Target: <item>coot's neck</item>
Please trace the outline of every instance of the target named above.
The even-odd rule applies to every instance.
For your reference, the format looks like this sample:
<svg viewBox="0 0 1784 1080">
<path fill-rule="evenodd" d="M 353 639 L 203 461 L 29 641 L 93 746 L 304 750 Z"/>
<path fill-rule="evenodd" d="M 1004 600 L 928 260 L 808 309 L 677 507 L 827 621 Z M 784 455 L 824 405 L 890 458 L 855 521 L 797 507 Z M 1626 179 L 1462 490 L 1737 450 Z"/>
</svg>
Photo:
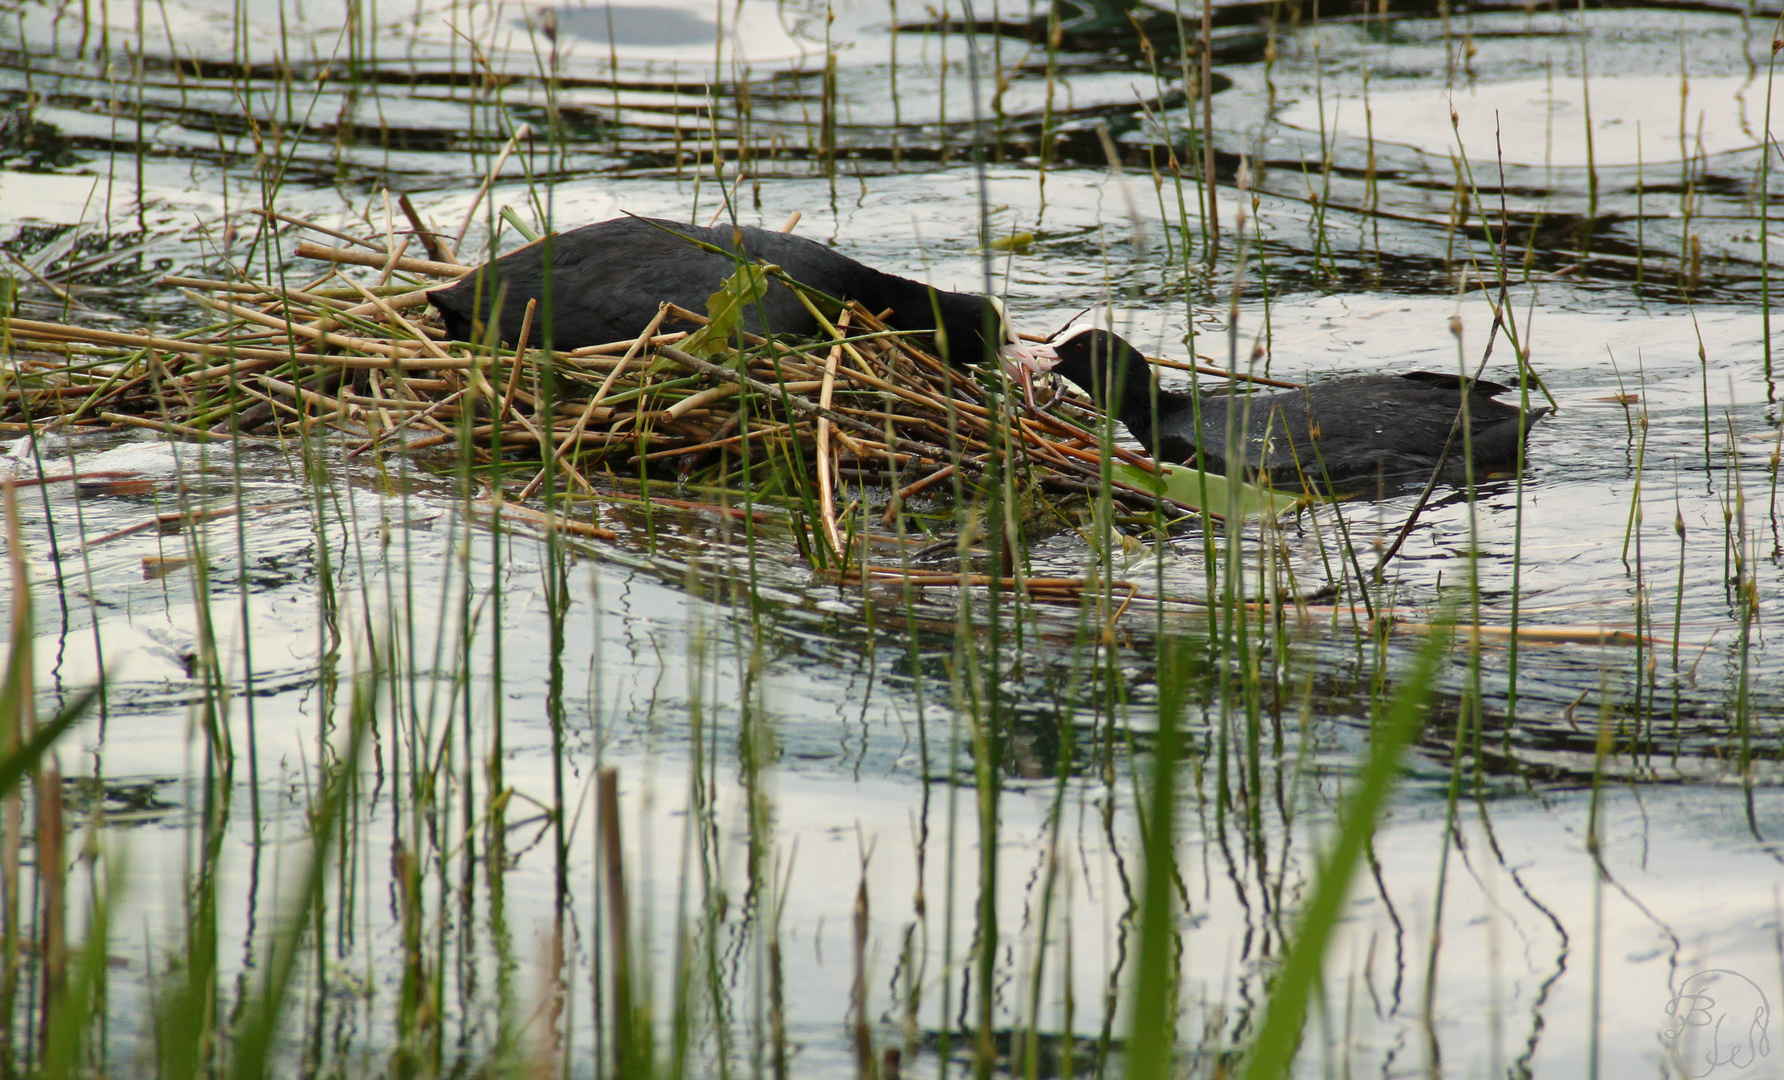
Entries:
<svg viewBox="0 0 1784 1080">
<path fill-rule="evenodd" d="M 1093 360 L 1076 358 L 1063 361 L 1052 370 L 1085 390 L 1100 409 L 1113 415 L 1150 454 L 1156 453 L 1156 433 L 1154 425 L 1154 383 L 1150 366 L 1139 353 L 1129 348 L 1116 348 L 1112 356 L 1099 351 Z M 1157 416 L 1164 417 L 1189 406 L 1188 396 L 1160 389 L 1157 393 Z M 1106 399 L 1111 364 L 1114 368 L 1113 375 L 1116 404 L 1111 410 Z"/>
<path fill-rule="evenodd" d="M 920 282 L 888 275 L 894 313 L 893 324 L 903 330 L 940 330 L 945 340 L 946 359 L 956 366 L 986 363 L 994 356 L 1002 334 L 1002 317 L 993 305 L 982 296 L 934 289 Z M 945 347 L 938 341 L 935 348 L 939 356 Z"/>
</svg>

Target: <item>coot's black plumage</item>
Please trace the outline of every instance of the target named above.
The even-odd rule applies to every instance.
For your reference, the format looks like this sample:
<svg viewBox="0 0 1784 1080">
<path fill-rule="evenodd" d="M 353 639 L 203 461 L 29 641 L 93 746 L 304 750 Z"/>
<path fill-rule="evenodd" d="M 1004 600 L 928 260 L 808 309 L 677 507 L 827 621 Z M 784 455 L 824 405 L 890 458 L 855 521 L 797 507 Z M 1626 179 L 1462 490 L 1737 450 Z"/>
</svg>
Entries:
<svg viewBox="0 0 1784 1080">
<path fill-rule="evenodd" d="M 1106 330 L 1081 328 L 1050 344 L 1033 349 L 1033 365 L 1070 379 L 1103 406 L 1107 384 L 1117 397 L 1114 415 L 1157 460 L 1198 463 L 1209 471 L 1227 472 L 1229 416 L 1234 422 L 1247 474 L 1263 469 L 1280 484 L 1304 475 L 1313 481 L 1345 481 L 1412 473 L 1430 474 L 1443 458 L 1446 478 L 1458 479 L 1465 464 L 1464 441 L 1459 431 L 1445 458 L 1443 451 L 1466 395 L 1475 468 L 1515 467 L 1520 441 L 1548 409 L 1521 410 L 1493 399 L 1508 389 L 1495 383 L 1427 372 L 1339 377 L 1304 388 L 1265 394 L 1218 393 L 1200 396 L 1198 429 L 1195 394 L 1157 390 L 1155 428 L 1151 367 L 1125 340 Z"/>
<path fill-rule="evenodd" d="M 935 331 L 938 311 L 948 357 L 958 365 L 991 360 L 1009 334 L 998 309 L 983 296 L 935 290 L 924 284 L 875 270 L 810 239 L 749 226 L 706 227 L 657 219 L 621 217 L 570 230 L 504 255 L 447 287 L 429 292 L 451 338 L 469 341 L 501 295 L 500 337 L 510 343 L 519 337 L 528 300 L 538 299 L 543 306 L 548 272 L 552 291 L 551 335 L 553 348 L 567 350 L 628 339 L 643 331 L 665 300 L 703 315 L 708 299 L 737 268 L 733 259 L 690 243 L 686 237 L 732 252 L 740 235 L 745 259 L 777 264 L 793 279 L 840 300 L 855 300 L 876 313 L 891 308 L 890 325 L 899 330 Z M 790 289 L 776 281 L 761 302 L 746 309 L 742 325 L 747 331 L 806 336 L 820 332 L 816 320 Z M 534 316 L 533 343 L 543 341 L 544 313 Z M 689 328 L 665 322 L 664 332 Z"/>
</svg>

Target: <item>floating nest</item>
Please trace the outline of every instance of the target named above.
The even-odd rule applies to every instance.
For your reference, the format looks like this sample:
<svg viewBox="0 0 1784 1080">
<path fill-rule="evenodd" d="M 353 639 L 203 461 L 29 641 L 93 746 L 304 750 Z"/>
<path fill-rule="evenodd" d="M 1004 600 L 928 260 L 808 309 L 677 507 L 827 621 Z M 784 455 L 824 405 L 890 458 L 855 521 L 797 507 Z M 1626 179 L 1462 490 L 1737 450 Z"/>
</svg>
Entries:
<svg viewBox="0 0 1784 1080">
<path fill-rule="evenodd" d="M 740 326 L 737 313 L 775 268 L 746 265 L 707 306 L 712 319 L 668 304 L 639 338 L 563 352 L 444 340 L 425 293 L 468 272 L 458 263 L 407 257 L 381 242 L 332 233 L 351 247 L 299 243 L 296 256 L 321 264 L 309 284 L 286 288 L 256 280 L 163 279 L 183 292 L 210 323 L 184 336 L 159 337 L 14 318 L 6 320 L 13 365 L 0 371 L 0 422 L 14 432 L 66 425 L 146 428 L 189 440 L 327 440 L 351 456 L 390 452 L 462 454 L 478 465 L 502 462 L 500 493 L 510 504 L 535 498 L 548 481 L 571 495 L 612 489 L 612 478 L 667 474 L 755 497 L 791 496 L 822 517 L 831 553 L 849 550 L 834 509 L 839 491 L 872 486 L 887 526 L 917 496 L 944 496 L 982 483 L 1002 454 L 1028 485 L 1072 495 L 1104 491 L 1133 511 L 1218 517 L 1226 503 L 1166 489 L 1153 463 L 1097 437 L 1088 402 L 1061 395 L 1031 411 L 990 372 L 969 375 L 942 362 L 856 304 L 826 304 L 824 341 L 765 339 Z M 691 332 L 657 333 L 663 323 L 696 325 Z M 802 292 L 817 314 L 822 294 Z"/>
<path fill-rule="evenodd" d="M 1181 466 L 1159 466 L 1094 434 L 1102 421 L 1086 400 L 1068 392 L 1044 397 L 1033 410 L 990 370 L 968 375 L 927 353 L 856 305 L 832 305 L 823 341 L 767 340 L 743 330 L 734 314 L 772 268 L 744 267 L 709 303 L 710 318 L 665 303 L 658 322 L 685 321 L 698 329 L 615 342 L 564 352 L 446 341 L 425 294 L 471 269 L 448 261 L 408 258 L 376 241 L 333 234 L 353 247 L 299 243 L 296 256 L 322 264 L 311 283 L 296 289 L 255 281 L 166 277 L 211 321 L 182 337 L 119 333 L 70 324 L 6 318 L 0 342 L 0 432 L 148 428 L 179 439 L 280 445 L 319 439 L 348 456 L 399 452 L 442 455 L 498 474 L 482 507 L 570 533 L 616 539 L 612 530 L 527 506 L 549 481 L 559 495 L 613 498 L 617 481 L 667 475 L 720 491 L 719 503 L 648 497 L 653 504 L 749 516 L 774 505 L 817 519 L 822 528 L 792 530 L 815 569 L 839 580 L 1021 589 L 1037 599 L 1077 603 L 1093 590 L 1165 604 L 1129 582 L 1089 578 L 1000 577 L 954 569 L 875 564 L 864 555 L 914 499 L 981 496 L 1001 454 L 1024 488 L 1083 495 L 1105 491 L 1130 510 L 1175 521 L 1275 515 L 1303 501 Z M 1519 639 L 1621 644 L 1636 638 L 1604 627 L 1519 628 Z M 138 530 L 236 513 L 233 506 L 170 513 L 85 543 L 86 547 Z M 107 473 L 42 477 L 25 483 L 129 477 Z"/>
</svg>

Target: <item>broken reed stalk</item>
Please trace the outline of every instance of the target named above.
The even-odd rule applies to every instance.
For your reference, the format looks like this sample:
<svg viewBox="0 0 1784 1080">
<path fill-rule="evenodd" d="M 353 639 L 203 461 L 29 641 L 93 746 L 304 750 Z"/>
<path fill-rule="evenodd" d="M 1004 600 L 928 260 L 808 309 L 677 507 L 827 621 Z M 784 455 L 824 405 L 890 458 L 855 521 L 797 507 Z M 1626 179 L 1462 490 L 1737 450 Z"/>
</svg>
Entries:
<svg viewBox="0 0 1784 1080">
<path fill-rule="evenodd" d="M 836 566 L 847 566 L 847 551 L 840 534 L 836 518 L 831 465 L 831 420 L 822 414 L 832 407 L 837 366 L 845 344 L 839 339 L 827 353 L 824 377 L 821 382 L 819 401 L 820 416 L 816 430 L 817 469 L 820 498 L 819 507 L 827 540 Z M 837 329 L 846 332 L 850 312 L 845 311 Z"/>
</svg>

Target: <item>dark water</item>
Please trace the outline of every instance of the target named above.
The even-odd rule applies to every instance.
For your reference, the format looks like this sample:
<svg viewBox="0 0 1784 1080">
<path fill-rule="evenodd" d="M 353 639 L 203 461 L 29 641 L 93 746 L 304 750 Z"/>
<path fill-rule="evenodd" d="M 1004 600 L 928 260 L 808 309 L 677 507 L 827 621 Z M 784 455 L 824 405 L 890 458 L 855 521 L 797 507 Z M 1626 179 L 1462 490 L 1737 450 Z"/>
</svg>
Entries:
<svg viewBox="0 0 1784 1080">
<path fill-rule="evenodd" d="M 554 42 L 538 8 L 277 5 L 15 6 L 0 23 L 0 247 L 63 293 L 22 272 L 21 315 L 113 328 L 193 328 L 201 318 L 160 276 L 265 264 L 251 207 L 382 233 L 388 185 L 450 233 L 519 124 L 534 126 L 471 220 L 465 251 L 517 243 L 489 207 L 565 226 L 628 211 L 707 220 L 741 166 L 738 218 L 821 238 L 856 258 L 954 288 L 995 288 L 1025 328 L 1047 332 L 1089 306 L 1154 354 L 1248 357 L 1279 378 L 1473 366 L 1514 382 L 1513 344 L 1492 326 L 1499 297 L 1557 409 L 1535 429 L 1525 476 L 1437 494 L 1374 600 L 1420 622 L 1466 583 L 1472 518 L 1482 624 L 1585 627 L 1614 626 L 1652 639 L 1641 647 L 1487 642 L 1444 669 L 1439 704 L 1330 958 L 1324 1007 L 1308 1028 L 1302 1073 L 1586 1076 L 1704 1074 L 1669 1057 L 1670 1005 L 1700 970 L 1736 972 L 1777 1008 L 1778 758 L 1784 661 L 1772 641 L 1781 589 L 1772 269 L 1778 158 L 1763 158 L 1775 15 L 1699 7 L 1367 15 L 1224 4 L 1216 13 L 1212 143 L 1221 244 L 1212 262 L 1200 171 L 1201 102 L 1187 95 L 1173 19 L 1068 10 L 1051 53 L 1046 9 L 742 3 L 556 8 Z M 389 1061 L 397 949 L 390 850 L 412 825 L 411 759 L 447 762 L 439 821 L 492 799 L 485 758 L 502 760 L 509 855 L 499 913 L 485 884 L 461 921 L 443 884 L 425 906 L 461 958 L 442 973 L 452 1061 L 479 1062 L 543 992 L 543 937 L 567 903 L 570 1058 L 586 1061 L 596 916 L 591 782 L 597 762 L 620 767 L 638 894 L 665 999 L 682 912 L 703 912 L 734 1045 L 699 1044 L 742 1069 L 764 1035 L 762 908 L 776 901 L 795 1074 L 845 1075 L 856 883 L 871 883 L 869 1010 L 882 1045 L 907 1039 L 903 1001 L 916 989 L 912 1047 L 961 1025 L 979 879 L 971 779 L 974 703 L 989 694 L 1010 719 L 998 825 L 998 1023 L 1095 1038 L 1128 967 L 1137 843 L 1129 755 L 1147 753 L 1159 628 L 1202 644 L 1188 713 L 1195 768 L 1185 771 L 1181 1038 L 1196 1076 L 1250 1035 L 1286 925 L 1379 701 L 1421 637 L 1360 645 L 1354 612 L 1313 607 L 1253 658 L 1261 789 L 1223 797 L 1216 779 L 1248 712 L 1219 693 L 1226 656 L 1209 646 L 1202 536 L 1126 545 L 1112 569 L 1173 603 L 1130 605 L 1099 652 L 1076 608 L 1035 612 L 987 691 L 963 677 L 960 598 L 840 589 L 805 570 L 785 529 L 765 528 L 752 555 L 732 525 L 698 513 L 597 508 L 622 540 L 578 547 L 558 631 L 545 545 L 467 521 L 444 459 L 305 462 L 291 447 L 199 448 L 107 433 L 12 444 L 17 471 L 133 469 L 159 481 L 152 495 L 34 488 L 20 502 L 36 600 L 38 691 L 46 702 L 106 675 L 106 707 L 61 749 L 62 771 L 102 795 L 129 902 L 115 917 L 108 1053 L 121 1073 L 146 1060 L 148 987 L 177 943 L 207 801 L 204 722 L 217 695 L 198 663 L 212 634 L 229 694 L 217 710 L 234 746 L 222 870 L 223 999 L 234 1002 L 258 968 L 325 743 L 339 750 L 338 696 L 390 617 L 411 697 L 373 752 L 350 889 L 290 1053 L 323 1072 L 380 1073 Z M 1269 551 L 1307 592 L 1327 580 L 1340 523 L 1365 561 L 1401 529 L 1410 495 L 1322 508 L 1245 542 L 1254 567 Z M 79 546 L 176 506 L 181 494 L 249 508 L 191 535 L 151 531 Z M 1096 566 L 1083 532 L 1055 526 L 1034 542 L 1033 572 L 1078 577 Z M 1449 824 L 1458 709 L 1478 677 L 1485 714 Z M 443 833 L 422 844 L 453 875 L 477 850 Z M 560 805 L 574 827 L 560 857 L 540 808 Z M 193 558 L 206 568 L 149 577 L 143 560 Z M 1773 1076 L 1775 1053 L 1715 1075 Z"/>
</svg>

